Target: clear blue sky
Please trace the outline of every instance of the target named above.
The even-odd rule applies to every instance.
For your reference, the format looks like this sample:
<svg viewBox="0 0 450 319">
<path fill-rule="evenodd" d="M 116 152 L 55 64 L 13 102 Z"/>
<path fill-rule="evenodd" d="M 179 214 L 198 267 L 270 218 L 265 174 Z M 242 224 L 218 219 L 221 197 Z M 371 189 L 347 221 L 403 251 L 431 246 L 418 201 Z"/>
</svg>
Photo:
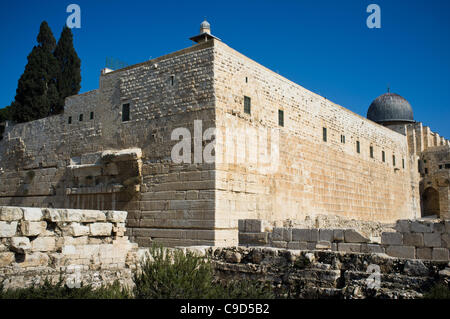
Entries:
<svg viewBox="0 0 450 319">
<path fill-rule="evenodd" d="M 205 16 L 211 24 L 212 32 L 231 47 L 304 87 L 364 116 L 372 100 L 386 91 L 388 83 L 392 92 L 400 94 L 410 102 L 414 110 L 415 118 L 445 137 L 450 139 L 450 1 L 446 0 L 314 0 L 257 0 L 188 1 L 116 0 L 55 0 L 17 1 L 0 1 L 1 46 L 0 55 L 0 108 L 9 105 L 14 98 L 18 80 L 24 69 L 27 56 L 34 45 L 41 21 L 47 20 L 57 40 L 67 17 L 66 7 L 73 2 L 81 6 L 81 29 L 73 29 L 75 47 L 82 62 L 82 92 L 98 88 L 99 73 L 108 56 L 133 64 L 190 46 L 189 37 L 198 34 L 200 24 Z M 371 2 L 381 6 L 381 29 L 368 29 L 366 8 Z"/>
</svg>

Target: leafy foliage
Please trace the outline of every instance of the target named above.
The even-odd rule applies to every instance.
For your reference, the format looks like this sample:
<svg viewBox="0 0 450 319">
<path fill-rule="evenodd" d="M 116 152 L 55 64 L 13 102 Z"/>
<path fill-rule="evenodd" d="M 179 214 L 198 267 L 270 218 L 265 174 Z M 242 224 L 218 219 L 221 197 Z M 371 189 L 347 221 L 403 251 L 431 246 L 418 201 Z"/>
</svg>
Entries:
<svg viewBox="0 0 450 319">
<path fill-rule="evenodd" d="M 424 294 L 424 298 L 427 299 L 450 299 L 450 291 L 449 287 L 441 283 L 433 286 L 429 291 Z"/>
</svg>

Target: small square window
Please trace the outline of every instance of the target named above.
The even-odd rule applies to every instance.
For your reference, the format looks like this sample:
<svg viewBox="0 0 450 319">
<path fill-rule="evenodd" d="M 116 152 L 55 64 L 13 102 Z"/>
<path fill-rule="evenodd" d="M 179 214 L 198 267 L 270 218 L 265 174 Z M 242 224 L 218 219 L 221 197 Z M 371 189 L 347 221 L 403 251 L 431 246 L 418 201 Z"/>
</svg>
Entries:
<svg viewBox="0 0 450 319">
<path fill-rule="evenodd" d="M 248 114 L 251 114 L 251 98 L 246 96 L 244 96 L 244 112 Z"/>
<path fill-rule="evenodd" d="M 345 135 L 341 135 L 341 143 L 345 143 Z"/>
<path fill-rule="evenodd" d="M 174 86 L 174 75 L 170 76 L 170 82 L 171 86 Z"/>
<path fill-rule="evenodd" d="M 425 168 L 425 174 L 428 174 L 428 168 Z"/>
<path fill-rule="evenodd" d="M 405 161 L 406 160 L 402 159 L 402 167 L 404 170 L 405 166 Z"/>
<path fill-rule="evenodd" d="M 442 169 L 443 167 L 443 165 L 439 165 L 439 169 Z"/>
<path fill-rule="evenodd" d="M 278 120 L 279 126 L 285 127 L 284 126 L 284 112 L 283 110 L 279 110 L 278 113 Z"/>
<path fill-rule="evenodd" d="M 385 162 L 385 153 L 386 152 L 382 151 L 382 161 Z"/>
<path fill-rule="evenodd" d="M 360 153 L 360 141 L 357 141 L 356 144 L 356 149 L 357 153 Z"/>
<path fill-rule="evenodd" d="M 72 118 L 70 115 L 68 118 L 68 124 L 71 124 L 72 122 Z"/>
<path fill-rule="evenodd" d="M 83 121 L 83 114 L 80 114 L 79 117 L 79 121 Z"/>
<path fill-rule="evenodd" d="M 374 158 L 373 146 L 370 146 L 370 157 L 373 158 Z"/>
<path fill-rule="evenodd" d="M 392 158 L 393 160 L 393 165 L 395 168 L 396 164 L 396 159 L 394 154 Z"/>
<path fill-rule="evenodd" d="M 327 128 L 325 127 L 323 127 L 323 141 L 326 142 L 327 142 Z"/>
<path fill-rule="evenodd" d="M 93 120 L 94 118 L 94 112 L 90 112 L 90 120 Z"/>
<path fill-rule="evenodd" d="M 128 103 L 122 105 L 122 120 L 123 122 L 131 120 L 130 119 L 130 104 Z"/>
<path fill-rule="evenodd" d="M 245 77 L 245 82 L 248 83 L 248 77 Z"/>
<path fill-rule="evenodd" d="M 450 164 L 445 164 L 445 168 L 448 169 L 450 169 Z"/>
</svg>

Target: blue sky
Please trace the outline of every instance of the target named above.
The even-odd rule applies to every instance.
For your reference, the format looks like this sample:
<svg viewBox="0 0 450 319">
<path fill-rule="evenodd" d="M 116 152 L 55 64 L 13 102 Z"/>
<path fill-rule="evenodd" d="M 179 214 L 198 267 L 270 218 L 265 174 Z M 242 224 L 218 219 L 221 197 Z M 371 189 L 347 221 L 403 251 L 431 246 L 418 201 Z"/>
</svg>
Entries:
<svg viewBox="0 0 450 319">
<path fill-rule="evenodd" d="M 412 104 L 415 118 L 445 137 L 450 139 L 450 1 L 446 0 L 340 0 L 276 0 L 179 1 L 123 0 L 37 0 L 33 1 L 0 1 L 0 37 L 2 41 L 0 52 L 0 108 L 9 105 L 14 98 L 18 80 L 27 62 L 26 58 L 35 44 L 40 22 L 47 20 L 57 40 L 67 18 L 66 7 L 73 2 L 81 7 L 81 29 L 73 29 L 75 47 L 82 62 L 82 92 L 98 88 L 99 72 L 105 66 L 105 57 L 113 57 L 131 64 L 137 63 L 190 46 L 189 37 L 197 34 L 201 22 L 205 16 L 211 24 L 212 32 L 231 47 L 304 87 L 364 116 L 372 100 L 386 91 L 388 83 L 392 92 L 400 94 Z M 366 27 L 367 7 L 372 2 L 381 7 L 381 29 L 370 29 Z"/>
</svg>

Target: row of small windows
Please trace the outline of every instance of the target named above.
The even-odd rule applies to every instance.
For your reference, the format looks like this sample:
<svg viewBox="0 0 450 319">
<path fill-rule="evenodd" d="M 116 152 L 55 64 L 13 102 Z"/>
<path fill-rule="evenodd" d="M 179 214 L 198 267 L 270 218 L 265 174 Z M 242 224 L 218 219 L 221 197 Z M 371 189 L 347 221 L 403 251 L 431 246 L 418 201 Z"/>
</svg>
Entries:
<svg viewBox="0 0 450 319">
<path fill-rule="evenodd" d="M 247 96 L 244 96 L 244 113 L 251 115 L 251 98 Z M 284 111 L 282 110 L 278 110 L 278 125 L 282 127 L 284 127 Z M 248 80 L 246 77 L 246 81 Z"/>
<path fill-rule="evenodd" d="M 325 127 L 323 127 L 323 141 L 326 142 L 327 142 L 327 128 Z M 361 151 L 360 141 L 356 141 L 356 151 L 359 155 Z M 373 158 L 374 158 L 374 150 L 373 146 L 370 146 L 369 151 L 370 157 Z M 385 162 L 386 162 L 386 156 L 385 151 L 382 151 L 381 156 L 382 154 L 382 161 Z M 392 157 L 393 166 L 396 166 L 396 158 L 394 154 Z M 341 135 L 341 143 L 345 144 L 345 135 Z M 402 167 L 405 168 L 405 163 L 403 158 L 402 161 Z"/>
<path fill-rule="evenodd" d="M 83 114 L 79 114 L 78 118 L 79 122 L 82 122 L 84 117 L 83 118 Z M 90 112 L 90 120 L 93 120 L 94 118 L 94 112 Z M 72 124 L 72 116 L 69 116 L 68 119 L 68 124 Z"/>
</svg>

